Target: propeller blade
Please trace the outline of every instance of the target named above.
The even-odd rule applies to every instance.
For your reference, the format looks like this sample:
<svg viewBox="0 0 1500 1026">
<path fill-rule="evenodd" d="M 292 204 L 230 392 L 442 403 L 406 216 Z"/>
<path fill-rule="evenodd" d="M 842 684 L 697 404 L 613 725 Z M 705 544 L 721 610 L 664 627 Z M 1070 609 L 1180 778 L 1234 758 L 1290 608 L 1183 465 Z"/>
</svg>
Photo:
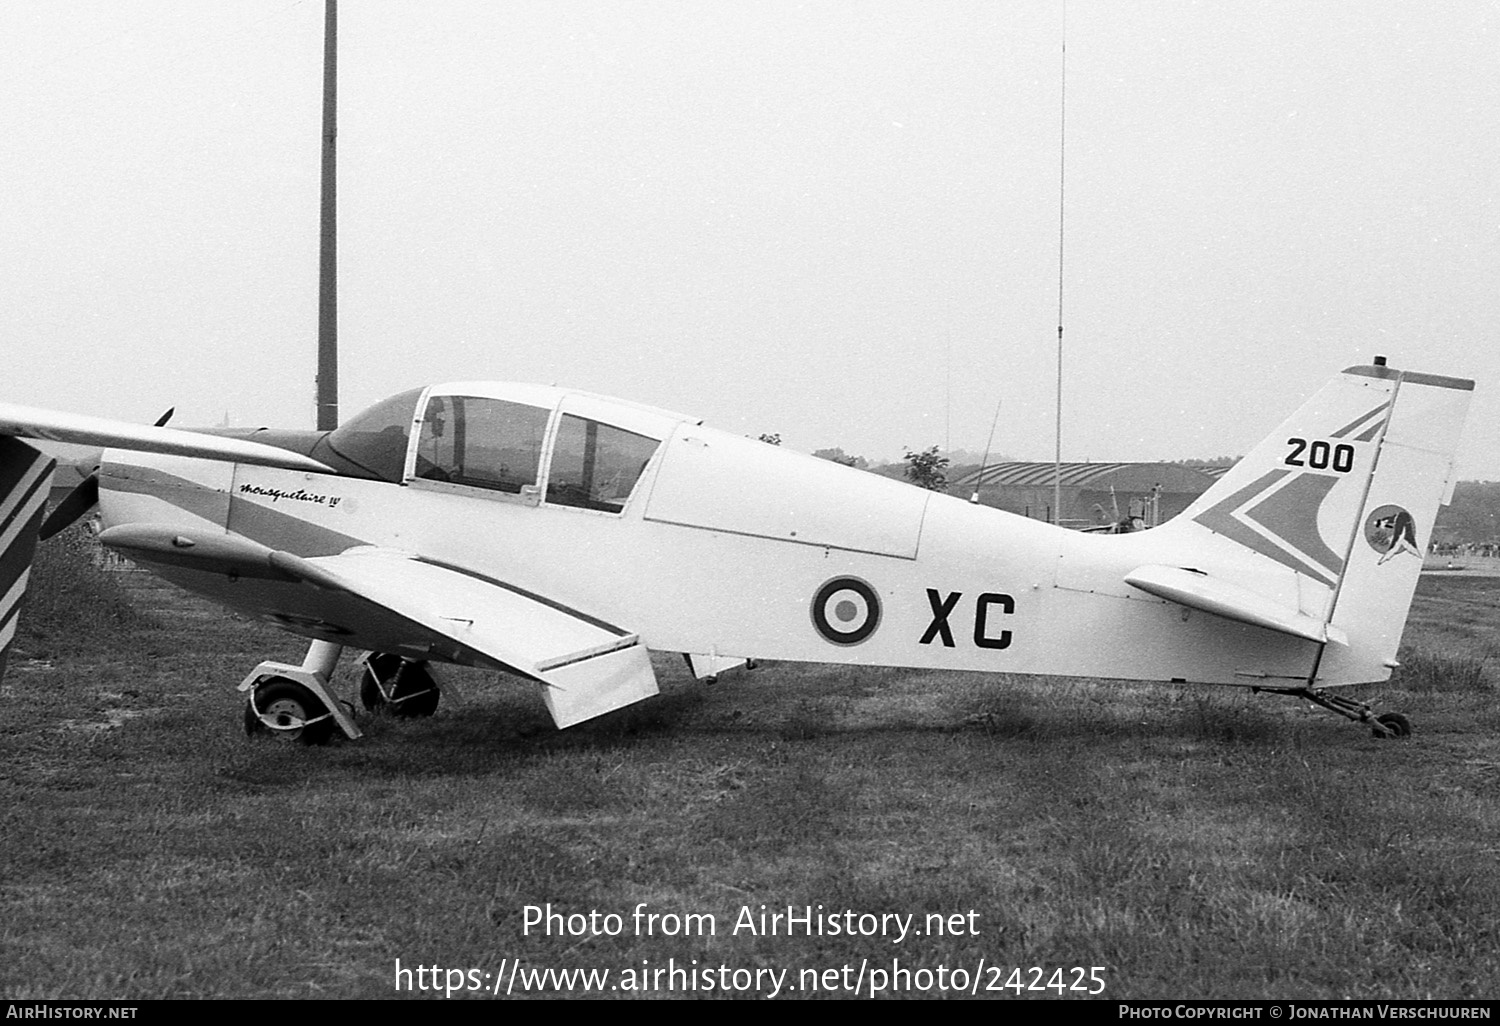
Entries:
<svg viewBox="0 0 1500 1026">
<path fill-rule="evenodd" d="M 98 501 L 100 488 L 98 475 L 96 471 L 88 476 L 51 511 L 41 526 L 39 533 L 39 540 L 46 540 L 61 532 L 88 513 Z"/>
</svg>

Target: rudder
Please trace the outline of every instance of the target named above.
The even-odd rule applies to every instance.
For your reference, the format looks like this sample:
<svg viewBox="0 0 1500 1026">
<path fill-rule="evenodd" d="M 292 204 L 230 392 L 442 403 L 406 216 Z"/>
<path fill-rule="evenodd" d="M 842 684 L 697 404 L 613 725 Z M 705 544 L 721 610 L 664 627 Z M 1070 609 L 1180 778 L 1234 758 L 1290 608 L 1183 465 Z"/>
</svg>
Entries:
<svg viewBox="0 0 1500 1026">
<path fill-rule="evenodd" d="M 1358 516 L 1342 575 L 1332 603 L 1331 623 L 1349 635 L 1349 646 L 1328 646 L 1318 670 L 1316 684 L 1329 685 L 1385 680 L 1396 665 L 1396 656 L 1439 508 L 1451 500 L 1455 479 L 1455 454 L 1473 390 L 1474 381 L 1373 366 L 1349 370 L 1393 384 L 1392 407 L 1380 437 L 1376 464 Z"/>
</svg>

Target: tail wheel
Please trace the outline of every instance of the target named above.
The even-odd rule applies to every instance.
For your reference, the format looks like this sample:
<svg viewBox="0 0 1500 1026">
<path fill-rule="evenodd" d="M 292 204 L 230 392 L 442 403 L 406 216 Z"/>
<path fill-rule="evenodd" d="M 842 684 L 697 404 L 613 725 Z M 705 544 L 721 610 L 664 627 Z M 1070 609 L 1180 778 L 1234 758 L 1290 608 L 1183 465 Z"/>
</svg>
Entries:
<svg viewBox="0 0 1500 1026">
<path fill-rule="evenodd" d="M 300 684 L 284 678 L 273 678 L 256 686 L 245 708 L 244 718 L 246 733 L 251 737 L 267 733 L 283 743 L 299 742 L 305 745 L 322 745 L 329 741 L 336 725 L 328 710 L 312 691 Z"/>
<path fill-rule="evenodd" d="M 1383 714 L 1377 718 L 1377 722 L 1385 729 L 1384 733 L 1377 731 L 1374 736 L 1400 739 L 1409 737 L 1412 732 L 1412 726 L 1410 721 L 1404 714 L 1392 712 Z"/>
<path fill-rule="evenodd" d="M 434 715 L 440 700 L 440 690 L 425 663 L 386 653 L 376 653 L 367 659 L 360 690 L 361 702 L 367 710 L 376 711 L 383 709 L 393 715 L 408 718 Z"/>
</svg>

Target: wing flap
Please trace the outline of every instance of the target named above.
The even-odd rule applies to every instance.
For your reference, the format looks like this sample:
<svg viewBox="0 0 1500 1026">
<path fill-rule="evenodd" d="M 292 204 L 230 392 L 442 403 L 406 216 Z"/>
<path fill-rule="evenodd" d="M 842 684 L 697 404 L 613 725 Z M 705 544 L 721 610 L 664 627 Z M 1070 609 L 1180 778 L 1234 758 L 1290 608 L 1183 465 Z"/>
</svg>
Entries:
<svg viewBox="0 0 1500 1026">
<path fill-rule="evenodd" d="M 1127 584 L 1162 599 L 1242 623 L 1321 643 L 1347 644 L 1347 637 L 1338 628 L 1236 584 L 1191 569 L 1162 565 L 1144 565 L 1126 575 L 1124 579 Z"/>
<path fill-rule="evenodd" d="M 647 650 L 643 645 L 633 644 L 545 671 L 543 697 L 558 728 L 565 728 L 633 703 L 656 694 L 658 690 Z"/>
</svg>

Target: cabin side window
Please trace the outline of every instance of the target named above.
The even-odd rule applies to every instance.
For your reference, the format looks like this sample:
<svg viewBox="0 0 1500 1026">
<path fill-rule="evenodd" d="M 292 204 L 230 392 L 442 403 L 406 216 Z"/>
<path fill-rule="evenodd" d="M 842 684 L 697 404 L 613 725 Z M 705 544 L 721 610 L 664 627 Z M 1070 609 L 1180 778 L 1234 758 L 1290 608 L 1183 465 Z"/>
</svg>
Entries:
<svg viewBox="0 0 1500 1026">
<path fill-rule="evenodd" d="M 566 413 L 561 419 L 554 446 L 546 498 L 547 503 L 619 513 L 660 442 L 655 439 Z"/>
<path fill-rule="evenodd" d="M 430 398 L 423 417 L 414 473 L 414 477 L 514 494 L 537 483 L 541 451 L 549 414 L 547 409 L 494 399 L 463 396 L 437 396 Z"/>
</svg>

